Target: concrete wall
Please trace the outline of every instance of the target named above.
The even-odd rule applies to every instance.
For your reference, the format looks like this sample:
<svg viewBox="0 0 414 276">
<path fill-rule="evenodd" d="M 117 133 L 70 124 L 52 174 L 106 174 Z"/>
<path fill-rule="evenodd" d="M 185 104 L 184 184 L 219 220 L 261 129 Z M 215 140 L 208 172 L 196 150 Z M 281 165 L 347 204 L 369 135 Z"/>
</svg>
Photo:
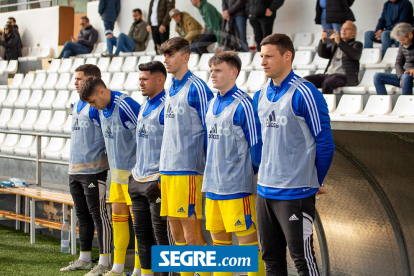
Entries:
<svg viewBox="0 0 414 276">
<path fill-rule="evenodd" d="M 315 6 L 316 0 L 285 0 L 284 5 L 277 11 L 277 15 L 274 27 L 274 32 L 288 33 L 311 32 L 321 32 L 321 25 L 314 25 L 315 11 Z M 374 29 L 381 14 L 383 5 L 387 0 L 356 0 L 352 7 L 356 19 L 356 23 L 359 30 L 367 30 Z M 150 0 L 140 0 L 139 2 L 130 0 L 121 0 L 121 11 L 115 26 L 115 36 L 120 32 L 128 32 L 129 28 L 132 23 L 132 15 L 131 11 L 135 8 L 139 8 L 143 10 L 145 20 L 147 20 L 147 14 Z M 94 27 L 97 28 L 100 34 L 104 33 L 104 29 L 102 21 L 98 13 L 98 1 L 87 3 L 87 13 Z M 176 8 L 188 12 L 203 25 L 202 19 L 197 9 L 191 5 L 190 0 L 176 0 Z M 222 0 L 208 0 L 217 8 L 219 12 L 222 12 L 221 4 Z M 247 24 L 247 35 L 254 34 L 250 24 Z M 171 37 L 175 36 L 174 33 L 175 22 L 171 22 Z M 99 41 L 105 41 L 105 36 L 99 35 Z"/>
</svg>

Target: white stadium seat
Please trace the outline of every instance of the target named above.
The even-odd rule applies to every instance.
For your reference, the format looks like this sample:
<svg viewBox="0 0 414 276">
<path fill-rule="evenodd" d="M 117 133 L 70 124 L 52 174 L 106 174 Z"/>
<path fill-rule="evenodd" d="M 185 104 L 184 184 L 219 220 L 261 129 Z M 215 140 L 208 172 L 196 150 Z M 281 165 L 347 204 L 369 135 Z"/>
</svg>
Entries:
<svg viewBox="0 0 414 276">
<path fill-rule="evenodd" d="M 37 89 L 42 89 L 43 86 L 46 80 L 46 73 L 40 73 L 36 74 L 36 77 L 31 87 L 32 90 Z M 27 89 L 25 88 L 26 87 L 22 88 L 22 86 L 21 85 L 20 89 L 23 89 Z"/>
<path fill-rule="evenodd" d="M 93 57 L 101 57 L 101 54 L 105 52 L 106 50 L 107 52 L 107 45 L 106 41 L 104 42 L 102 42 L 98 43 L 93 53 Z"/>
<path fill-rule="evenodd" d="M 27 149 L 33 144 L 35 137 L 30 135 L 21 135 L 19 142 L 15 145 L 11 146 L 2 146 L 1 148 L 1 152 L 8 154 L 13 154 L 15 153 L 15 149 Z"/>
<path fill-rule="evenodd" d="M 140 104 L 143 104 L 144 102 L 145 97 L 143 96 L 141 91 L 135 91 L 131 93 L 131 98 L 133 99 Z"/>
<path fill-rule="evenodd" d="M 360 67 L 363 68 L 364 68 L 366 64 L 370 64 L 370 65 L 379 63 L 381 61 L 381 57 L 382 53 L 381 49 L 377 48 L 364 48 L 360 59 Z"/>
<path fill-rule="evenodd" d="M 107 86 L 109 85 L 111 78 L 111 73 L 107 72 L 103 72 L 101 75 L 101 78 L 102 80 L 105 84 Z"/>
<path fill-rule="evenodd" d="M 262 58 L 260 56 L 260 52 L 256 52 L 250 65 L 243 65 L 242 63 L 242 70 L 252 71 L 253 70 L 261 70 L 262 68 L 261 64 L 262 60 Z"/>
<path fill-rule="evenodd" d="M 71 73 L 67 73 L 69 72 L 65 73 L 61 73 L 57 82 L 56 83 L 54 88 L 57 90 L 64 90 L 68 88 L 68 85 L 71 80 Z"/>
<path fill-rule="evenodd" d="M 242 70 L 239 74 L 236 80 L 236 83 L 237 87 L 243 86 L 246 82 L 247 78 L 247 72 Z"/>
<path fill-rule="evenodd" d="M 61 63 L 61 60 L 59 59 L 53 59 L 49 67 L 46 71 L 48 73 L 56 73 L 60 67 Z"/>
<path fill-rule="evenodd" d="M 11 84 L 9 85 L 0 85 L 0 89 L 19 89 L 19 88 L 22 83 L 24 78 L 24 74 L 15 74 Z"/>
<path fill-rule="evenodd" d="M 29 73 L 31 74 L 26 74 L 22 82 L 19 87 L 21 89 L 31 89 L 31 85 L 32 85 L 35 79 L 36 75 L 37 74 L 35 74 Z"/>
<path fill-rule="evenodd" d="M 193 70 L 197 70 L 196 68 L 199 62 L 199 55 L 197 54 L 190 54 L 190 59 L 189 57 L 188 65 L 189 69 L 193 71 Z"/>
<path fill-rule="evenodd" d="M 76 90 L 75 81 L 76 81 L 75 78 L 75 73 L 73 73 L 67 86 L 67 89 L 70 90 Z"/>
<path fill-rule="evenodd" d="M 197 70 L 200 71 L 210 71 L 210 68 L 208 64 L 209 60 L 214 56 L 214 53 L 206 53 L 201 55 L 199 62 L 197 66 Z"/>
<path fill-rule="evenodd" d="M 69 99 L 66 103 L 66 108 L 69 108 L 71 104 L 73 104 L 77 101 L 79 100 L 79 93 L 75 90 L 71 92 Z"/>
<path fill-rule="evenodd" d="M 123 90 L 123 85 L 125 81 L 126 75 L 126 73 L 124 72 L 117 72 L 116 74 L 115 72 L 108 86 L 111 90 L 119 91 Z"/>
<path fill-rule="evenodd" d="M 21 53 L 22 51 L 22 57 L 20 57 L 19 56 L 18 61 L 27 61 L 27 56 L 29 56 L 32 49 L 31 47 L 23 47 Z"/>
<path fill-rule="evenodd" d="M 7 124 L 7 129 L 9 124 L 13 126 L 16 125 L 20 125 L 25 117 L 26 111 L 25 109 L 15 109 L 12 116 L 10 120 Z M 5 126 L 4 128 L 6 128 Z"/>
<path fill-rule="evenodd" d="M 314 52 L 317 51 L 318 46 L 321 39 L 322 32 L 319 32 L 314 35 L 312 44 L 307 46 L 299 46 L 298 45 L 297 50 L 304 51 L 309 51 L 309 50 Z"/>
<path fill-rule="evenodd" d="M 6 70 L 8 63 L 8 61 L 6 60 L 1 60 L 0 63 L 0 72 L 4 72 L 2 71 Z"/>
<path fill-rule="evenodd" d="M 69 154 L 70 148 L 70 139 L 66 139 L 66 141 L 64 141 L 64 146 L 59 149 L 58 149 L 60 146 L 61 145 L 56 142 L 56 146 L 52 150 L 50 147 L 45 149 L 45 151 L 44 156 L 49 159 L 55 159 L 57 160 L 62 158 L 62 154 L 65 153 L 65 154 Z M 52 141 L 51 142 L 52 144 Z"/>
<path fill-rule="evenodd" d="M 58 70 L 56 71 L 59 73 L 67 73 L 69 72 L 71 68 L 73 63 L 73 59 L 67 58 L 68 59 L 63 59 L 63 60 Z"/>
<path fill-rule="evenodd" d="M 75 58 L 71 67 L 69 71 L 70 73 L 74 73 L 76 68 L 78 68 L 80 66 L 85 64 L 85 59 L 83 58 Z"/>
<path fill-rule="evenodd" d="M 2 106 L 4 107 L 8 107 L 13 108 L 15 103 L 19 96 L 19 90 L 10 90 L 8 93 L 7 98 L 3 101 Z"/>
<path fill-rule="evenodd" d="M 45 46 L 43 47 L 42 47 L 38 54 L 36 59 L 39 59 L 50 58 L 52 53 L 52 50 L 50 46 Z"/>
<path fill-rule="evenodd" d="M 375 91 L 374 82 L 374 77 L 375 73 L 380 72 L 384 73 L 384 69 L 369 69 L 365 71 L 365 72 L 360 83 L 356 86 L 347 86 L 342 88 L 343 93 L 350 94 L 365 94 L 370 88 L 371 86 Z"/>
<path fill-rule="evenodd" d="M 37 129 L 37 130 L 42 131 L 48 131 L 58 133 L 62 133 L 63 131 L 63 127 L 67 119 L 67 112 L 65 111 L 55 111 L 52 119 L 50 123 L 47 127 L 45 125 L 44 128 Z"/>
<path fill-rule="evenodd" d="M 250 65 L 252 61 L 252 53 L 250 52 L 239 52 L 238 55 L 240 58 L 242 62 L 242 67 L 245 67 Z"/>
<path fill-rule="evenodd" d="M 3 108 L 1 111 L 0 116 L 0 128 L 1 128 L 5 129 L 7 126 L 7 124 L 10 120 L 12 116 L 12 110 L 7 108 Z"/>
<path fill-rule="evenodd" d="M 298 69 L 299 69 L 298 66 L 311 64 L 312 58 L 312 52 L 310 51 L 296 51 L 295 56 L 295 57 L 292 64 L 293 68 Z"/>
<path fill-rule="evenodd" d="M 301 77 L 302 78 L 306 76 L 309 76 L 311 74 L 310 70 L 294 70 L 294 73 Z"/>
<path fill-rule="evenodd" d="M 345 115 L 348 116 L 370 116 L 381 115 L 385 115 L 390 113 L 392 109 L 392 99 L 390 95 L 374 95 L 370 96 L 364 109 L 361 113 Z"/>
<path fill-rule="evenodd" d="M 20 57 L 19 56 L 18 61 L 22 61 L 37 60 L 37 57 L 40 52 L 40 47 L 32 47 L 32 50 L 31 48 L 30 54 L 25 57 Z"/>
<path fill-rule="evenodd" d="M 122 71 L 125 72 L 133 72 L 137 71 L 137 65 L 138 57 L 134 56 L 128 56 L 127 58 L 126 56 L 124 63 L 122 67 Z"/>
<path fill-rule="evenodd" d="M 394 108 L 390 114 L 382 116 L 377 116 L 375 117 L 390 118 L 396 119 L 406 117 L 414 117 L 414 96 L 410 95 L 402 95 L 400 96 L 399 96 L 395 105 Z"/>
<path fill-rule="evenodd" d="M 56 98 L 53 103 L 52 106 L 53 109 L 66 109 L 66 104 L 69 99 L 69 91 L 67 90 L 60 90 L 57 95 Z"/>
<path fill-rule="evenodd" d="M 336 110 L 336 95 L 334 94 L 323 94 L 323 96 L 327 104 L 329 114 L 330 113 Z"/>
<path fill-rule="evenodd" d="M 110 62 L 110 58 L 106 57 L 104 58 L 100 58 L 96 65 L 101 71 L 102 72 L 106 72 L 109 66 Z M 86 64 L 88 64 L 87 62 Z"/>
<path fill-rule="evenodd" d="M 342 116 L 360 113 L 363 109 L 363 96 L 361 95 L 343 95 L 336 109 L 336 110 L 329 114 L 331 117 L 338 116 Z"/>
<path fill-rule="evenodd" d="M 15 101 L 14 106 L 17 108 L 25 108 L 29 100 L 31 95 L 31 91 L 29 90 L 21 90 L 18 99 Z"/>
<path fill-rule="evenodd" d="M 383 69 L 394 68 L 397 56 L 399 49 L 398 47 L 392 48 L 394 47 L 389 47 L 386 52 L 381 62 L 374 64 L 365 64 L 365 68 L 370 69 Z"/>
<path fill-rule="evenodd" d="M 7 97 L 7 89 L 0 89 L 0 106 L 2 106 L 2 104 Z"/>
<path fill-rule="evenodd" d="M 192 73 L 194 74 L 194 75 L 198 77 L 202 80 L 207 83 L 209 76 L 209 72 L 207 71 L 196 71 Z"/>
<path fill-rule="evenodd" d="M 248 78 L 246 82 L 243 86 L 239 87 L 241 90 L 247 93 L 251 92 L 252 93 L 256 92 L 257 91 L 261 88 L 261 86 L 265 85 L 267 81 L 267 79 L 263 71 L 259 70 L 255 70 L 257 71 L 251 71 Z"/>
<path fill-rule="evenodd" d="M 35 123 L 33 127 L 34 130 L 39 131 L 44 129 L 44 127 L 49 125 L 52 118 L 52 111 L 50 110 L 42 110 L 40 113 L 38 120 Z"/>
<path fill-rule="evenodd" d="M 329 59 L 322 58 L 316 53 L 314 58 L 311 64 L 306 64 L 308 65 L 302 64 L 298 65 L 297 64 L 296 69 L 305 70 L 311 70 L 313 71 L 319 69 L 323 69 L 323 70 L 327 67 L 329 60 Z M 296 57 L 295 58 L 296 60 Z"/>
<path fill-rule="evenodd" d="M 28 110 L 27 110 L 26 114 L 22 122 L 20 123 L 15 123 L 10 121 L 8 124 L 8 129 L 13 130 L 19 130 L 22 126 L 26 126 L 21 130 L 32 130 L 31 126 L 37 121 L 39 111 L 37 110 L 30 109 Z"/>
<path fill-rule="evenodd" d="M 144 63 L 147 63 L 152 61 L 153 57 L 154 56 L 141 56 L 138 61 L 137 64 L 137 68 L 140 64 Z M 139 71 L 138 68 L 137 71 Z"/>
<path fill-rule="evenodd" d="M 0 145 L 4 142 L 6 135 L 7 134 L 1 133 L 0 134 Z"/>
<path fill-rule="evenodd" d="M 64 125 L 63 126 L 63 132 L 66 133 L 70 134 L 72 130 L 72 115 L 68 115 L 67 119 Z"/>
<path fill-rule="evenodd" d="M 134 52 L 126 52 L 120 51 L 119 54 L 119 56 L 124 57 L 132 56 L 132 53 Z"/>
<path fill-rule="evenodd" d="M 19 155 L 29 155 L 35 157 L 36 155 L 36 142 L 34 142 L 31 147 L 22 151 L 15 150 L 15 153 Z M 50 141 L 50 138 L 48 137 L 42 137 L 41 140 L 41 148 L 42 152 L 48 145 Z M 42 157 L 40 156 L 39 156 L 40 158 Z M 24 154 L 25 153 L 27 154 Z"/>
<path fill-rule="evenodd" d="M 67 139 L 62 138 L 58 138 L 52 137 L 54 138 L 51 138 L 49 143 L 47 147 L 42 151 L 42 154 L 44 157 L 50 158 L 50 154 L 56 153 L 60 151 L 64 146 L 66 141 L 65 140 Z M 61 157 L 57 158 L 60 159 L 60 158 Z M 49 154 L 49 157 L 48 156 Z"/>
<path fill-rule="evenodd" d="M 39 108 L 44 109 L 51 109 L 52 107 L 53 101 L 55 100 L 56 96 L 56 91 L 54 90 L 46 90 L 42 99 L 39 103 Z"/>
<path fill-rule="evenodd" d="M 135 91 L 140 90 L 139 81 L 139 72 L 130 72 L 127 77 L 125 81 L 123 86 L 123 90 L 130 91 Z"/>
<path fill-rule="evenodd" d="M 87 58 L 84 64 L 88 64 L 97 65 L 98 60 L 99 59 L 94 57 L 91 57 Z"/>
<path fill-rule="evenodd" d="M 164 59 L 165 59 L 163 55 L 158 55 L 154 56 L 154 57 L 152 61 L 158 61 L 162 63 L 163 63 Z"/>
<path fill-rule="evenodd" d="M 0 148 L 0 149 L 3 153 L 3 147 L 5 147 L 7 152 L 8 147 L 9 148 L 13 147 L 18 143 L 20 139 L 20 135 L 14 134 L 7 134 L 7 135 L 4 142 L 2 144 Z"/>
<path fill-rule="evenodd" d="M 15 74 L 17 72 L 18 68 L 18 61 L 16 60 L 10 60 L 7 67 L 2 73 L 5 74 Z"/>
<path fill-rule="evenodd" d="M 172 84 L 172 80 L 173 76 L 171 73 L 167 73 L 167 77 L 165 83 L 165 88 L 167 88 Z"/>
<path fill-rule="evenodd" d="M 64 147 L 61 151 L 61 153 L 62 159 L 67 161 L 69 160 L 70 152 L 71 139 L 67 139 L 66 142 L 65 146 Z"/>
<path fill-rule="evenodd" d="M 110 72 L 120 72 L 124 61 L 124 57 L 113 57 L 107 71 Z"/>
<path fill-rule="evenodd" d="M 54 89 L 56 84 L 58 80 L 58 73 L 50 73 L 47 78 L 45 82 L 42 87 L 43 90 Z"/>
<path fill-rule="evenodd" d="M 298 49 L 299 46 L 310 46 L 313 41 L 313 34 L 311 33 L 299 33 L 295 34 L 295 39 L 294 37 L 293 43 L 295 48 Z"/>
</svg>

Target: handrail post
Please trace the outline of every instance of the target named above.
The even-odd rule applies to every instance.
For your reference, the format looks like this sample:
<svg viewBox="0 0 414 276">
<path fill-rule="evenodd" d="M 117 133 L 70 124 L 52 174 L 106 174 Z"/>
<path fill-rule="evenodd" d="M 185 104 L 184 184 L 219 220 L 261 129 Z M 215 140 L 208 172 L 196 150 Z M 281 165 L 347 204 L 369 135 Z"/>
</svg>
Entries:
<svg viewBox="0 0 414 276">
<path fill-rule="evenodd" d="M 41 164 L 39 161 L 40 158 L 41 160 L 41 135 L 37 135 L 36 138 L 36 184 L 40 186 L 41 186 Z"/>
</svg>

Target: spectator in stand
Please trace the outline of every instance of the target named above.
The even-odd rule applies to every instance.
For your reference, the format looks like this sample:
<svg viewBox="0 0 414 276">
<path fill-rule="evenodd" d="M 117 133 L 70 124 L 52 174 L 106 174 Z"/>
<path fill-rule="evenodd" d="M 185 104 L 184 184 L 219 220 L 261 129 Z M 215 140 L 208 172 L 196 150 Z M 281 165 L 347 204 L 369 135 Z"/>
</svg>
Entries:
<svg viewBox="0 0 414 276">
<path fill-rule="evenodd" d="M 246 0 L 222 0 L 222 19 L 229 21 L 231 17 L 236 24 L 243 52 L 248 52 L 249 48 L 247 43 L 246 32 L 247 15 L 246 8 Z"/>
<path fill-rule="evenodd" d="M 246 0 L 246 11 L 249 17 L 250 23 L 253 28 L 255 39 L 257 46 L 257 51 L 261 50 L 260 44 L 262 40 L 273 32 L 273 26 L 276 16 L 276 12 L 283 4 L 285 0 Z"/>
<path fill-rule="evenodd" d="M 342 26 L 341 31 L 341 35 L 337 32 L 331 35 L 330 39 L 334 39 L 334 43 L 329 43 L 329 45 L 324 41 L 327 37 L 327 32 L 322 32 L 322 38 L 318 46 L 318 54 L 321 58 L 330 59 L 323 75 L 321 74 L 306 76 L 305 79 L 314 84 L 317 88 L 322 88 L 322 93 L 327 94 L 332 94 L 335 88 L 342 87 L 346 85 L 353 86 L 357 85 L 359 82 L 358 72 L 359 74 L 359 60 L 361 56 L 363 47 L 362 43 L 355 40 L 357 29 L 355 25 L 350 21 L 346 21 Z"/>
<path fill-rule="evenodd" d="M 19 28 L 17 24 L 16 23 L 16 19 L 13 17 L 9 17 L 7 21 L 7 25 L 12 25 L 14 29 L 14 30 L 18 35 L 19 33 Z"/>
<path fill-rule="evenodd" d="M 155 51 L 157 52 L 158 47 L 167 40 L 169 39 L 169 35 L 170 29 L 169 30 L 170 20 L 169 12 L 175 7 L 175 0 L 151 0 L 150 2 L 148 16 L 149 25 L 147 27 L 148 32 L 152 34 L 152 36 L 154 43 Z"/>
<path fill-rule="evenodd" d="M 376 73 L 374 76 L 374 82 L 376 89 L 378 95 L 388 95 L 385 86 L 387 84 L 402 88 L 402 95 L 413 95 L 414 65 L 414 56 L 413 33 L 412 26 L 408 23 L 399 23 L 394 28 L 391 33 L 392 38 L 399 42 L 400 45 L 395 65 L 396 70 L 396 74 L 386 73 Z"/>
<path fill-rule="evenodd" d="M 0 40 L 0 46 L 4 46 L 5 48 L 5 59 L 9 61 L 10 60 L 17 60 L 19 56 L 20 58 L 22 55 L 21 51 L 22 45 L 19 35 L 14 30 L 13 26 L 11 25 L 5 25 L 4 30 L 2 36 Z"/>
<path fill-rule="evenodd" d="M 185 12 L 181 12 L 177 9 L 172 9 L 169 14 L 170 16 L 176 23 L 175 31 L 182 37 L 186 39 L 191 43 L 191 41 L 196 40 L 201 34 L 201 32 L 203 28 L 198 21 L 197 21 L 187 13 Z"/>
<path fill-rule="evenodd" d="M 109 38 L 113 37 L 114 24 L 120 11 L 120 0 L 100 0 L 99 4 L 98 11 L 104 23 L 106 37 Z"/>
<path fill-rule="evenodd" d="M 79 54 L 83 54 L 90 53 L 93 49 L 95 43 L 96 43 L 98 35 L 97 31 L 90 25 L 88 17 L 84 16 L 80 20 L 80 24 L 82 28 L 79 33 L 78 38 L 71 37 L 71 41 L 67 41 L 64 46 L 58 58 L 68 58 L 71 56 L 75 56 Z"/>
<path fill-rule="evenodd" d="M 334 29 L 340 34 L 342 25 L 342 24 L 348 20 L 351 21 L 355 21 L 355 18 L 350 8 L 354 1 L 355 0 L 316 0 L 316 12 L 315 23 L 322 25 L 323 30 Z"/>
<path fill-rule="evenodd" d="M 195 41 L 191 45 L 191 51 L 199 54 L 208 53 L 207 47 L 213 43 L 220 42 L 221 33 L 222 17 L 221 15 L 213 5 L 207 2 L 207 0 L 191 0 L 192 4 L 199 9 L 200 14 L 202 17 L 205 25 L 202 31 L 202 35 Z"/>
<path fill-rule="evenodd" d="M 388 0 L 384 5 L 382 14 L 380 18 L 376 27 L 375 31 L 369 31 L 365 32 L 364 48 L 373 48 L 373 42 L 378 42 L 382 43 L 382 50 L 383 56 L 387 49 L 394 43 L 397 48 L 399 45 L 397 40 L 391 39 L 390 34 L 395 25 L 403 22 L 412 24 L 413 18 L 413 8 L 412 3 L 408 0 Z"/>
<path fill-rule="evenodd" d="M 132 13 L 134 22 L 133 21 L 127 36 L 123 33 L 119 34 L 118 38 L 114 37 L 107 37 L 107 44 L 108 54 L 102 54 L 102 56 L 109 56 L 111 57 L 119 55 L 120 51 L 124 52 L 145 51 L 145 44 L 148 39 L 149 34 L 147 30 L 147 23 L 142 20 L 142 11 L 139 9 L 134 9 Z M 113 46 L 116 46 L 116 50 L 113 55 Z"/>
</svg>

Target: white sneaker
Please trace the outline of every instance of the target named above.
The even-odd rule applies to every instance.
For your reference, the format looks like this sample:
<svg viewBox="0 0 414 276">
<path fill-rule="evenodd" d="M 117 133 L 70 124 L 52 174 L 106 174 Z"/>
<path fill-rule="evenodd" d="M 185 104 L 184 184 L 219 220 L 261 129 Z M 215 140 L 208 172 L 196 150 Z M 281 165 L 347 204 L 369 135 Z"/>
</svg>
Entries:
<svg viewBox="0 0 414 276">
<path fill-rule="evenodd" d="M 90 270 L 92 267 L 92 262 L 85 262 L 78 259 L 79 260 L 74 261 L 69 263 L 69 266 L 65 267 L 60 269 L 61 272 L 66 271 L 86 270 Z"/>
<path fill-rule="evenodd" d="M 107 267 L 100 264 L 97 264 L 92 270 L 86 274 L 84 275 L 87 276 L 99 276 L 104 274 L 105 272 L 110 270 L 110 268 L 108 265 Z"/>
</svg>

